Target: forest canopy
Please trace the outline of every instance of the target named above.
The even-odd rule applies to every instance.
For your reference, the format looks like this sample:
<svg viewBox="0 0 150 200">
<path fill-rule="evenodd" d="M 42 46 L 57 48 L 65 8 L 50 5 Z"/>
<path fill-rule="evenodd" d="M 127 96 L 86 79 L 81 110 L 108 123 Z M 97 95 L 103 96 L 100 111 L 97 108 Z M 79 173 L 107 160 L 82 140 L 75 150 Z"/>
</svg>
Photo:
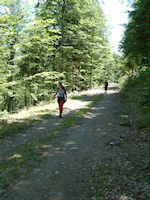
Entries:
<svg viewBox="0 0 150 200">
<path fill-rule="evenodd" d="M 108 29 L 105 22 L 104 14 L 98 0 L 52 0 L 38 1 L 34 7 L 34 11 L 33 13 L 27 0 L 1 0 L 0 5 L 0 110 L 10 112 L 25 107 L 37 104 L 38 102 L 49 99 L 49 95 L 55 90 L 59 81 L 62 81 L 67 88 L 67 90 L 81 90 L 91 88 L 100 84 L 105 79 L 112 77 L 114 62 L 108 39 Z"/>
<path fill-rule="evenodd" d="M 127 64 L 128 68 L 134 71 L 137 71 L 143 68 L 147 68 L 148 69 L 150 65 L 150 1 L 148 0 L 136 0 L 138 1 L 134 1 L 132 5 L 132 9 L 129 13 L 129 22 L 125 27 L 124 37 L 123 38 L 120 46 L 124 55 L 124 56 L 127 60 Z"/>
</svg>

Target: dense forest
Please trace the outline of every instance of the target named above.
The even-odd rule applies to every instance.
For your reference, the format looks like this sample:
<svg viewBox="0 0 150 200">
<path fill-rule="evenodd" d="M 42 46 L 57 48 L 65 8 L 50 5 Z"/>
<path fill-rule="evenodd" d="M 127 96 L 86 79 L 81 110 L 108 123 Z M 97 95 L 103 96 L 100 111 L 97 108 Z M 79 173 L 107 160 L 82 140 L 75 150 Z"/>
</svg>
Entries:
<svg viewBox="0 0 150 200">
<path fill-rule="evenodd" d="M 115 82 L 124 82 L 123 87 L 132 94 L 138 93 L 136 97 L 131 95 L 131 99 L 136 98 L 139 104 L 149 109 L 150 103 L 149 89 L 150 71 L 150 4 L 148 0 L 140 0 L 132 1 L 132 8 L 129 12 L 129 23 L 125 25 L 125 30 L 123 38 L 120 44 L 121 56 L 112 53 L 109 38 L 109 27 L 106 26 L 106 21 L 100 1 L 96 0 L 39 0 L 35 5 L 26 0 L 1 0 L 0 5 L 0 113 L 9 112 L 14 112 L 22 108 L 35 105 L 41 101 L 47 101 L 56 89 L 59 81 L 63 82 L 68 91 L 83 90 L 99 86 L 105 79 Z M 136 88 L 138 91 L 130 91 Z M 137 88 L 139 83 L 139 90 Z"/>
<path fill-rule="evenodd" d="M 124 55 L 127 60 L 128 64 L 127 67 L 134 72 L 138 71 L 142 69 L 148 69 L 150 65 L 150 15 L 150 2 L 147 0 L 139 0 L 134 3 L 133 2 L 132 8 L 133 10 L 129 12 L 129 22 L 126 26 L 126 27 L 122 41 L 121 47 Z"/>
<path fill-rule="evenodd" d="M 108 36 L 109 34 L 107 26 L 106 26 L 104 14 L 98 0 L 55 0 L 51 1 L 47 0 L 38 2 L 34 7 L 34 11 L 26 0 L 2 0 L 0 4 L 0 77 L 0 111 L 10 112 L 36 104 L 41 101 L 48 100 L 50 96 L 57 86 L 59 81 L 62 81 L 68 91 L 71 90 L 83 90 L 100 85 L 105 79 L 118 80 L 120 75 L 120 68 L 122 64 L 120 61 L 120 56 L 114 55 L 111 53 Z"/>
<path fill-rule="evenodd" d="M 121 49 L 123 54 L 125 63 L 124 67 L 126 74 L 125 78 L 121 78 L 124 79 L 123 90 L 124 92 L 135 105 L 137 110 L 140 111 L 137 119 L 139 123 L 137 124 L 142 127 L 150 126 L 150 0 L 137 0 L 132 3 L 132 8 L 129 14 L 129 23 L 125 27 L 124 37 L 123 38 L 120 45 L 120 49 Z"/>
</svg>

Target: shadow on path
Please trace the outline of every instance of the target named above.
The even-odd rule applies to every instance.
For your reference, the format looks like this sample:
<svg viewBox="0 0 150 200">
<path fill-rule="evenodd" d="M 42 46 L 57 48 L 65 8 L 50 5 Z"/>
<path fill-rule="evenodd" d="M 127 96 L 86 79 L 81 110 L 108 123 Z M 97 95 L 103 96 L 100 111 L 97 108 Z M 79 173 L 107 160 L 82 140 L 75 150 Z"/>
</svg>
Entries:
<svg viewBox="0 0 150 200">
<path fill-rule="evenodd" d="M 39 156 L 40 163 L 33 161 L 34 168 L 31 173 L 21 178 L 8 188 L 8 191 L 1 196 L 1 200 L 27 200 L 31 199 L 38 200 L 88 200 L 92 199 L 92 191 L 93 179 L 97 176 L 96 169 L 100 167 L 103 160 L 103 156 L 107 150 L 106 142 L 107 143 L 117 136 L 119 137 L 124 134 L 125 131 L 129 133 L 130 129 L 126 127 L 121 127 L 117 125 L 118 120 L 114 114 L 119 107 L 119 103 L 116 99 L 117 92 L 114 89 L 103 97 L 102 101 L 90 110 L 88 114 L 80 119 L 80 124 L 79 124 L 65 130 L 65 136 L 47 142 L 41 149 Z M 42 127 L 46 130 L 47 121 L 36 128 L 36 131 Z M 54 120 L 55 126 L 58 120 Z"/>
<path fill-rule="evenodd" d="M 22 119 L 18 121 L 20 122 L 14 122 L 12 126 L 12 130 L 10 129 L 11 135 L 6 138 L 0 140 L 0 161 L 7 159 L 7 158 L 13 154 L 13 152 L 15 153 L 17 148 L 22 145 L 32 141 L 38 137 L 38 136 L 43 135 L 48 133 L 55 127 L 56 127 L 61 124 L 61 123 L 63 119 L 58 118 L 58 110 L 53 111 L 49 110 L 50 114 L 42 114 L 37 118 L 39 119 Z M 91 102 L 97 95 L 96 93 L 95 95 L 87 96 L 84 98 L 85 95 L 78 97 L 80 101 L 71 102 L 64 105 L 64 111 L 63 118 L 66 119 L 74 113 L 81 109 L 83 107 Z M 43 112 L 49 112 L 45 110 L 44 110 Z M 22 128 L 20 128 L 19 130 L 20 124 Z M 26 125 L 29 124 L 29 126 Z"/>
</svg>

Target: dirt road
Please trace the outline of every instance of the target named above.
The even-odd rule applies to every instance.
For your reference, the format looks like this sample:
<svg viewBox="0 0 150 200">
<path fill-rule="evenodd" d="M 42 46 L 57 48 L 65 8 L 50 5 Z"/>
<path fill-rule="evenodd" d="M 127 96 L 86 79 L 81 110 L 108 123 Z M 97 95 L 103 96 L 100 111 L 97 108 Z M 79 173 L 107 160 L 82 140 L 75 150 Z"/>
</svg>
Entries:
<svg viewBox="0 0 150 200">
<path fill-rule="evenodd" d="M 50 144 L 45 147 L 45 151 L 43 154 L 44 159 L 40 163 L 36 163 L 34 169 L 28 174 L 20 179 L 17 179 L 16 182 L 9 186 L 7 190 L 0 198 L 2 200 L 89 200 L 104 199 L 95 197 L 94 192 L 94 180 L 97 176 L 97 172 L 101 167 L 101 165 L 104 161 L 105 154 L 107 153 L 108 145 L 112 142 L 116 141 L 126 134 L 131 134 L 132 131 L 130 127 L 120 126 L 118 122 L 119 104 L 117 97 L 119 91 L 115 89 L 115 85 L 112 85 L 107 94 L 105 94 L 100 102 L 94 107 L 90 109 L 90 111 L 86 117 L 82 118 L 79 124 L 65 130 L 65 135 L 59 138 L 54 139 L 48 143 Z"/>
</svg>

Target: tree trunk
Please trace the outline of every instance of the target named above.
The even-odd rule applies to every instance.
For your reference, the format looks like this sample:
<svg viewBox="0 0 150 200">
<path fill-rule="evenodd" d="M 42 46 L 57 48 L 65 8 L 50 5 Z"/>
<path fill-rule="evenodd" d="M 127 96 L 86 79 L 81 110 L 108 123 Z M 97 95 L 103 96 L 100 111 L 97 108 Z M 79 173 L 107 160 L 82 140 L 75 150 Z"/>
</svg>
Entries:
<svg viewBox="0 0 150 200">
<path fill-rule="evenodd" d="M 67 1 L 63 0 L 62 10 L 61 13 L 62 11 L 61 16 L 62 14 L 61 21 L 61 37 L 62 35 L 61 41 L 60 56 L 60 67 L 61 71 L 63 71 L 64 57 L 63 47 L 64 45 L 64 18 L 65 12 L 66 2 Z"/>
<path fill-rule="evenodd" d="M 92 61 L 93 63 L 92 57 L 91 55 L 91 61 L 90 74 L 90 89 L 92 89 L 92 83 L 93 73 L 92 66 L 93 68 L 92 63 L 93 65 Z"/>
<path fill-rule="evenodd" d="M 13 48 L 15 44 L 15 38 L 14 41 L 11 43 L 10 56 L 8 60 L 8 64 L 13 66 L 14 64 L 13 60 L 15 55 L 15 52 Z M 7 99 L 7 108 L 8 112 L 11 112 L 13 108 L 13 98 L 15 97 L 11 96 L 8 96 Z M 12 72 L 11 70 L 11 74 L 9 78 L 8 77 L 8 82 L 12 82 L 13 81 L 13 77 Z M 11 90 L 12 90 L 12 89 L 11 85 L 10 87 L 7 88 Z"/>
</svg>

